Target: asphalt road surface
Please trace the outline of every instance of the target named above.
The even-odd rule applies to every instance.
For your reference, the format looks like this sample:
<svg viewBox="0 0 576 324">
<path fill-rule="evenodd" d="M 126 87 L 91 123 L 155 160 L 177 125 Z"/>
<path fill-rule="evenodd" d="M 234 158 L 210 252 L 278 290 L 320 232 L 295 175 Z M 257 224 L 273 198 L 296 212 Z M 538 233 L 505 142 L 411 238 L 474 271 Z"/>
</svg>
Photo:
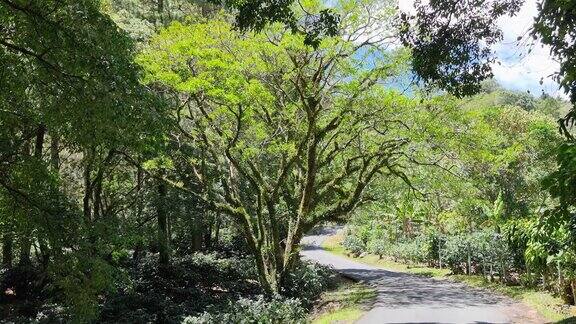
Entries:
<svg viewBox="0 0 576 324">
<path fill-rule="evenodd" d="M 535 311 L 525 305 L 487 291 L 475 288 L 448 280 L 439 280 L 416 275 L 390 271 L 350 260 L 323 250 L 320 245 L 329 235 L 334 235 L 339 228 L 334 227 L 320 229 L 319 233 L 307 236 L 303 240 L 303 250 L 301 254 L 306 258 L 322 264 L 330 266 L 345 276 L 361 281 L 375 288 L 377 292 L 377 297 L 374 303 L 368 306 L 370 310 L 356 322 L 361 324 L 384 323 L 524 323 L 544 323 Z"/>
</svg>

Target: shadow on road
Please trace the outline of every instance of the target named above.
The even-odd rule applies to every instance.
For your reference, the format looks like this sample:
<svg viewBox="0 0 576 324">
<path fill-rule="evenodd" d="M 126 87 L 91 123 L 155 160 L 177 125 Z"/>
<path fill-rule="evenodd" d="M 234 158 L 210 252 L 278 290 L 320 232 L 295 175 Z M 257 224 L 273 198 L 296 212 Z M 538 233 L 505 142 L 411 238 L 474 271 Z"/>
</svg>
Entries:
<svg viewBox="0 0 576 324">
<path fill-rule="evenodd" d="M 416 323 L 430 323 L 434 324 L 457 323 L 474 323 L 479 324 L 510 323 L 511 316 L 518 316 L 508 314 L 508 309 L 514 307 L 514 301 L 506 297 L 495 295 L 494 293 L 449 280 L 441 280 L 419 275 L 386 270 L 357 262 L 325 252 L 321 247 L 322 242 L 341 228 L 335 227 L 320 228 L 316 232 L 305 237 L 302 243 L 302 255 L 309 259 L 332 267 L 342 274 L 357 281 L 361 281 L 375 289 L 377 296 L 369 308 L 370 310 L 357 322 L 366 324 L 397 323 L 407 324 Z M 566 324 L 572 322 L 564 322 L 560 324 Z"/>
<path fill-rule="evenodd" d="M 378 299 L 375 306 L 389 307 L 410 306 L 424 305 L 442 307 L 459 307 L 482 306 L 511 303 L 509 300 L 462 284 L 444 280 L 438 280 L 415 275 L 382 270 L 350 269 L 339 269 L 344 273 L 366 281 L 378 291 Z"/>
</svg>

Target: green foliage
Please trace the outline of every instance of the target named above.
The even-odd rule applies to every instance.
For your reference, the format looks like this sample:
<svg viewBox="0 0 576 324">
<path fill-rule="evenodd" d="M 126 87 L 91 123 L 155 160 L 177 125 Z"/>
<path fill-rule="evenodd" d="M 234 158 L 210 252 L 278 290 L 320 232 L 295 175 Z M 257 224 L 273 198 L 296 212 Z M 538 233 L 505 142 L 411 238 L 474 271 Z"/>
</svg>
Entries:
<svg viewBox="0 0 576 324">
<path fill-rule="evenodd" d="M 57 263 L 53 265 L 51 271 L 55 277 L 54 284 L 57 289 L 61 289 L 66 303 L 70 307 L 69 311 L 74 321 L 82 322 L 98 318 L 99 312 L 99 298 L 102 294 L 109 293 L 113 288 L 113 279 L 119 276 L 116 269 L 102 260 L 92 258 L 85 250 L 71 255 L 67 255 Z"/>
<path fill-rule="evenodd" d="M 370 253 L 375 254 L 381 257 L 384 255 L 391 255 L 391 253 L 390 248 L 391 250 L 390 242 L 384 239 L 373 239 L 375 240 L 370 240 L 367 245 L 367 251 Z"/>
<path fill-rule="evenodd" d="M 184 256 L 175 256 L 169 268 L 158 268 L 158 259 L 151 255 L 144 257 L 136 266 L 132 262 L 127 264 L 130 276 L 116 282 L 116 289 L 113 293 L 107 294 L 106 299 L 101 311 L 100 320 L 108 323 L 127 322 L 141 322 L 160 321 L 170 323 L 179 323 L 184 316 L 202 311 L 210 306 L 223 307 L 239 296 L 250 297 L 261 293 L 260 289 L 254 282 L 256 275 L 251 260 L 240 257 L 232 257 L 219 253 L 196 253 Z"/>
<path fill-rule="evenodd" d="M 524 271 L 524 255 L 530 235 L 524 224 L 541 209 L 548 196 L 541 188 L 541 181 L 555 164 L 552 153 L 554 145 L 561 142 L 552 119 L 537 112 L 510 106 L 498 106 L 499 95 L 493 91 L 464 100 L 455 100 L 445 97 L 432 99 L 425 107 L 415 109 L 421 136 L 416 137 L 412 144 L 415 159 L 422 163 L 408 171 L 411 188 L 407 188 L 404 183 L 386 182 L 369 191 L 381 200 L 357 213 L 353 219 L 353 237 L 346 240 L 367 242 L 367 248 L 358 245 L 355 253 L 379 249 L 387 255 L 404 262 L 447 266 L 457 273 L 467 271 L 468 255 L 474 272 L 487 274 L 490 270 L 503 276 L 512 271 Z M 369 248 L 374 244 L 382 247 L 377 249 Z M 536 105 L 541 101 L 535 99 Z"/>
<path fill-rule="evenodd" d="M 309 262 L 299 262 L 286 278 L 282 288 L 282 295 L 291 298 L 299 299 L 302 304 L 305 308 L 311 308 L 322 293 L 335 287 L 337 280 L 336 272 L 328 267 Z"/>
<path fill-rule="evenodd" d="M 103 0 L 101 6 L 103 11 L 110 15 L 117 25 L 128 33 L 132 39 L 138 42 L 145 42 L 157 32 L 157 30 L 172 21 L 182 21 L 191 16 L 197 16 L 203 11 L 208 10 L 211 6 L 204 1 L 176 0 L 157 2 L 153 1 L 131 0 Z"/>
<path fill-rule="evenodd" d="M 490 269 L 498 273 L 502 276 L 511 270 L 513 266 L 513 261 L 511 257 L 511 252 L 505 239 L 498 234 L 488 230 L 476 232 L 468 235 L 459 235 L 451 237 L 447 237 L 444 248 L 440 251 L 444 262 L 456 273 L 468 272 L 467 268 L 469 259 L 473 267 L 472 272 L 478 273 L 489 274 Z"/>
<path fill-rule="evenodd" d="M 404 242 L 400 242 L 393 244 L 390 248 L 389 254 L 394 260 L 403 262 L 408 263 L 423 263 L 427 262 L 427 250 L 428 248 L 423 240 L 420 237 L 413 240 L 408 241 Z"/>
<path fill-rule="evenodd" d="M 426 264 L 438 266 L 442 265 L 451 269 L 454 274 L 467 272 L 468 262 L 470 262 L 472 273 L 478 273 L 489 274 L 490 269 L 493 269 L 493 273 L 506 274 L 515 268 L 513 253 L 506 239 L 500 234 L 488 229 L 467 234 L 447 235 L 441 235 L 435 232 L 427 233 L 422 233 L 418 236 L 395 241 L 374 235 L 367 245 L 362 244 L 362 239 L 358 236 L 361 232 L 353 230 L 343 240 L 342 245 L 345 249 L 357 255 L 366 252 L 391 258 L 395 261 L 410 264 Z"/>
<path fill-rule="evenodd" d="M 0 65 L 8 67 L 0 77 L 4 92 L 0 96 L 0 172 L 2 176 L 0 183 L 0 220 L 4 246 L 9 239 L 17 242 L 4 251 L 4 257 L 19 251 L 18 263 L 27 263 L 27 254 L 32 262 L 25 267 L 37 267 L 44 279 L 34 289 L 45 290 L 55 295 L 55 302 L 63 303 L 75 321 L 87 321 L 98 317 L 101 296 L 111 291 L 118 273 L 104 258 L 116 237 L 110 228 L 117 224 L 112 217 L 94 222 L 82 217 L 82 189 L 91 190 L 79 184 L 83 169 L 113 163 L 117 167 L 121 162 L 112 158 L 113 150 L 141 150 L 150 148 L 158 137 L 151 130 L 159 130 L 162 123 L 151 107 L 161 108 L 161 104 L 139 81 L 140 73 L 133 61 L 133 43 L 106 15 L 100 12 L 99 1 L 30 1 L 25 4 L 16 1 L 5 1 L 0 4 L 0 25 L 11 26 L 0 35 Z M 130 190 L 121 184 L 123 176 L 110 175 L 110 182 L 103 179 L 104 174 L 91 169 L 85 174 L 94 191 L 122 192 L 121 198 L 129 196 Z M 114 196 L 106 207 L 108 212 L 121 206 Z M 27 294 L 24 286 L 14 293 L 24 300 Z M 98 216 L 104 214 L 100 198 Z M 45 150 L 49 140 L 51 149 L 50 155 Z M 64 153 L 72 157 L 62 162 Z"/>
<path fill-rule="evenodd" d="M 0 237 L 2 244 L 1 292 L 0 303 L 9 303 L 7 321 L 20 321 L 22 314 L 43 321 L 174 322 L 209 309 L 205 314 L 187 321 L 262 322 L 300 322 L 316 297 L 331 285 L 332 273 L 327 269 L 298 262 L 299 239 L 318 223 L 356 216 L 344 246 L 355 255 L 367 251 L 415 264 L 446 264 L 459 273 L 470 260 L 474 272 L 485 272 L 490 267 L 503 276 L 512 271 L 528 284 L 558 279 L 556 290 L 562 293 L 576 276 L 575 261 L 574 175 L 576 151 L 569 142 L 552 152 L 560 141 L 553 119 L 566 110 L 566 102 L 546 96 L 538 98 L 485 83 L 482 93 L 467 100 L 415 90 L 406 96 L 388 86 L 410 73 L 459 96 L 480 90 L 480 81 L 490 76 L 492 54 L 487 47 L 500 39 L 500 31 L 493 25 L 497 18 L 518 10 L 518 0 L 476 1 L 417 2 L 416 16 L 399 19 L 395 1 L 300 1 L 224 1 L 235 17 L 204 1 L 72 0 L 0 1 L 0 173 Z M 562 49 L 572 46 L 563 23 L 549 13 L 570 14 L 566 6 L 550 0 L 541 6 L 533 35 L 539 35 L 563 64 L 559 75 L 565 90 L 573 90 Z M 443 23 L 447 15 L 454 19 L 448 27 Z M 410 48 L 397 48 L 399 38 Z"/>
<path fill-rule="evenodd" d="M 576 196 L 576 178 L 574 175 L 574 170 L 576 170 L 576 144 L 572 142 L 567 142 L 558 147 L 557 155 L 558 169 L 550 173 L 543 183 L 545 188 L 549 190 L 552 196 L 559 199 L 560 207 L 566 211 L 573 203 Z"/>
<path fill-rule="evenodd" d="M 575 72 L 573 68 L 575 60 L 573 56 L 568 54 L 574 51 L 576 47 L 575 32 L 572 26 L 572 22 L 576 13 L 573 5 L 569 1 L 554 0 L 542 2 L 538 4 L 538 15 L 535 20 L 531 34 L 536 38 L 539 38 L 542 43 L 551 47 L 551 54 L 560 62 L 560 70 L 556 77 L 557 80 L 565 91 L 570 94 L 572 103 L 576 103 L 576 82 L 574 76 Z M 569 122 L 574 118 L 574 110 L 572 110 L 566 121 Z"/>
<path fill-rule="evenodd" d="M 241 228 L 252 254 L 258 255 L 259 280 L 270 294 L 277 293 L 288 266 L 294 261 L 297 246 L 303 234 L 320 222 L 344 217 L 363 202 L 362 192 L 378 176 L 403 177 L 400 167 L 405 161 L 401 153 L 407 141 L 404 130 L 398 128 L 395 119 L 413 104 L 412 100 L 381 86 L 380 82 L 404 70 L 407 57 L 406 50 L 386 51 L 380 46 L 364 44 L 358 47 L 350 37 L 338 36 L 323 39 L 317 48 L 306 46 L 302 35 L 290 33 L 275 24 L 259 34 L 253 33 L 242 35 L 231 26 L 226 15 L 208 21 L 192 20 L 185 24 L 175 22 L 155 36 L 137 60 L 146 70 L 144 83 L 164 89 L 168 99 L 177 103 L 173 112 L 177 126 L 174 142 L 183 149 L 173 151 L 171 156 L 177 169 L 176 175 L 192 175 L 178 182 L 206 208 L 229 217 Z M 367 28 L 361 19 L 368 13 L 342 2 L 334 10 L 348 14 L 342 23 L 360 33 Z M 366 6 L 384 10 L 376 21 L 389 24 L 395 11 L 390 3 L 367 2 Z M 380 58 L 374 66 L 364 67 L 362 61 L 375 55 Z M 337 85 L 332 83 L 333 78 L 342 79 Z"/>
<path fill-rule="evenodd" d="M 2 116 L 15 117 L 27 125 L 30 120 L 21 120 L 23 116 L 44 125 L 50 130 L 58 133 L 84 148 L 93 143 L 123 145 L 133 145 L 141 142 L 141 137 L 136 134 L 135 130 L 153 129 L 154 122 L 147 104 L 154 99 L 149 92 L 138 83 L 139 73 L 132 60 L 133 52 L 132 41 L 117 29 L 116 25 L 105 15 L 100 12 L 97 2 L 89 0 L 77 1 L 31 1 L 24 9 L 11 2 L 4 2 L 0 7 L 0 24 L 14 26 L 0 41 L 0 60 L 7 63 L 8 69 L 0 78 L 0 84 L 10 84 L 13 91 L 5 92 L 1 102 Z"/>
<path fill-rule="evenodd" d="M 304 44 L 317 48 L 324 37 L 332 37 L 339 34 L 340 13 L 334 11 L 329 7 L 321 6 L 319 2 L 311 1 L 299 2 L 299 7 L 295 5 L 293 0 L 272 1 L 268 0 L 250 0 L 246 1 L 230 0 L 226 0 L 224 3 L 235 10 L 235 15 L 236 27 L 242 30 L 253 30 L 260 31 L 264 29 L 267 25 L 275 23 L 281 23 L 287 26 L 294 33 L 299 33 L 304 34 Z"/>
<path fill-rule="evenodd" d="M 542 217 L 532 224 L 525 254 L 528 265 L 538 274 L 545 276 L 550 273 L 556 273 L 560 279 L 555 288 L 564 299 L 571 303 L 575 302 L 574 298 L 576 291 L 570 286 L 570 282 L 576 280 L 575 258 L 576 254 L 576 218 L 574 212 L 574 199 L 576 192 L 574 188 L 574 172 L 576 165 L 576 150 L 573 142 L 566 142 L 559 146 L 556 155 L 558 164 L 557 169 L 549 174 L 543 182 L 544 188 L 548 189 L 552 197 L 557 198 L 557 203 L 545 211 Z"/>
<path fill-rule="evenodd" d="M 514 14 L 523 2 L 518 0 L 466 1 L 450 0 L 429 2 L 421 1 L 415 1 L 416 11 L 414 15 L 406 13 L 401 16 L 403 41 L 404 45 L 412 49 L 413 54 L 412 67 L 416 74 L 424 81 L 438 86 L 459 97 L 477 93 L 480 89 L 480 82 L 492 76 L 490 65 L 494 60 L 494 53 L 489 47 L 502 39 L 502 32 L 494 22 L 499 18 Z"/>
<path fill-rule="evenodd" d="M 366 246 L 363 240 L 355 235 L 347 235 L 342 243 L 342 244 L 347 250 L 356 255 L 358 255 L 365 251 L 366 247 Z"/>
<path fill-rule="evenodd" d="M 515 106 L 523 109 L 529 111 L 533 110 L 556 119 L 557 119 L 565 115 L 569 109 L 570 104 L 560 98 L 555 98 L 544 93 L 539 98 L 530 93 L 505 89 L 500 86 L 493 80 L 488 80 L 482 83 L 482 90 L 477 100 L 481 102 L 483 105 L 504 106 Z"/>
<path fill-rule="evenodd" d="M 182 322 L 189 324 L 227 323 L 256 323 L 260 324 L 269 323 L 301 323 L 305 322 L 305 312 L 300 303 L 297 299 L 286 299 L 280 298 L 269 300 L 262 296 L 254 300 L 242 298 L 235 302 L 229 304 L 227 312 L 211 313 L 206 312 L 196 317 L 186 317 Z"/>
</svg>

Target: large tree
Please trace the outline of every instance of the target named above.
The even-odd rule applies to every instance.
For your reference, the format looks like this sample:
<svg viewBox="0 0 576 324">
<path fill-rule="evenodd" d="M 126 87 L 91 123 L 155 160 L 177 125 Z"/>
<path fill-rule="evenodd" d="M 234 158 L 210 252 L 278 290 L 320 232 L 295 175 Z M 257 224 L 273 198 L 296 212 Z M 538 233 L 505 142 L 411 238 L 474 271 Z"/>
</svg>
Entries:
<svg viewBox="0 0 576 324">
<path fill-rule="evenodd" d="M 258 34 L 241 35 L 224 18 L 206 23 L 199 22 L 189 25 L 175 23 L 155 37 L 138 61 L 147 69 L 146 82 L 162 89 L 176 101 L 174 113 L 178 130 L 172 134 L 174 167 L 181 174 L 180 185 L 195 194 L 207 207 L 230 216 L 240 225 L 255 257 L 261 284 L 267 292 L 280 292 L 282 279 L 297 257 L 298 245 L 303 234 L 322 221 L 339 219 L 370 198 L 363 194 L 374 178 L 381 176 L 402 176 L 402 149 L 407 140 L 397 131 L 403 127 L 398 115 L 407 106 L 402 97 L 385 91 L 382 82 L 405 67 L 406 53 L 402 50 L 386 50 L 396 38 L 391 22 L 395 12 L 391 3 L 363 3 L 354 10 L 352 2 L 342 4 L 340 36 L 324 39 L 316 49 L 303 44 L 303 36 L 286 31 L 282 26 L 274 26 Z M 373 35 L 379 28 L 387 29 L 390 33 Z M 314 5 L 309 10 L 322 10 L 321 5 Z"/>
</svg>

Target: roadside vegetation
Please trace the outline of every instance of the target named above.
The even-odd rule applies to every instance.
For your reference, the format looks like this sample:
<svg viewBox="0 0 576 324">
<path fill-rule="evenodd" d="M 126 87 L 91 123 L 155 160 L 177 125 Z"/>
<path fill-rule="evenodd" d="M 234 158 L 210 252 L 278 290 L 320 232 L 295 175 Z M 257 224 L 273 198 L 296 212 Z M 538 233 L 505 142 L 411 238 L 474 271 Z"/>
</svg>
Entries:
<svg viewBox="0 0 576 324">
<path fill-rule="evenodd" d="M 372 254 L 367 252 L 356 254 L 346 249 L 342 243 L 345 237 L 343 234 L 338 234 L 331 236 L 322 243 L 322 248 L 329 252 L 357 261 L 395 271 L 416 274 L 428 277 L 440 278 L 450 274 L 450 270 L 445 268 L 443 269 L 430 267 L 422 264 L 412 264 L 398 262 L 389 256 Z"/>
<path fill-rule="evenodd" d="M 576 308 L 568 305 L 559 297 L 550 292 L 532 287 L 528 287 L 520 285 L 507 285 L 497 281 L 491 281 L 487 278 L 481 275 L 467 275 L 461 274 L 457 275 L 453 274 L 451 270 L 446 268 L 442 269 L 418 263 L 404 263 L 395 261 L 393 257 L 385 255 L 381 256 L 367 252 L 359 255 L 353 253 L 345 248 L 343 244 L 345 237 L 344 233 L 340 233 L 329 237 L 322 245 L 324 249 L 334 254 L 348 258 L 352 260 L 389 270 L 407 273 L 429 277 L 441 280 L 452 280 L 465 283 L 471 286 L 489 290 L 489 291 L 510 297 L 523 303 L 534 309 L 544 318 L 550 321 L 557 322 L 566 321 L 566 323 L 576 320 Z"/>
<path fill-rule="evenodd" d="M 355 282 L 349 279 L 341 277 L 336 289 L 323 293 L 317 302 L 312 317 L 312 324 L 319 324 L 344 323 L 353 323 L 357 320 L 367 311 L 368 311 L 374 302 L 377 294 L 374 289 L 364 284 Z"/>
</svg>

